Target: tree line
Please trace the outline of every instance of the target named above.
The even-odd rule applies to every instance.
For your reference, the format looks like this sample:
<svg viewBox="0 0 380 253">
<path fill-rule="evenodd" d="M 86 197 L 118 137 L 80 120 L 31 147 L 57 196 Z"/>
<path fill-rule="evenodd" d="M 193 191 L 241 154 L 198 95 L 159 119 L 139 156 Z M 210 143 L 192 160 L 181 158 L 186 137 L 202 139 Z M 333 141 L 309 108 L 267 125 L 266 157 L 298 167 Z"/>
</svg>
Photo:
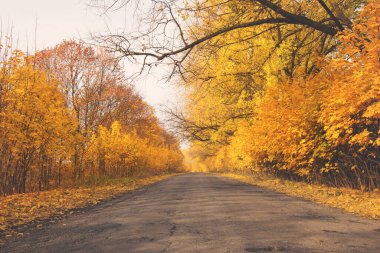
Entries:
<svg viewBox="0 0 380 253">
<path fill-rule="evenodd" d="M 183 108 L 167 110 L 175 129 L 192 144 L 187 152 L 199 162 L 197 167 L 205 167 L 212 171 L 229 171 L 271 174 L 278 177 L 315 183 L 371 190 L 380 187 L 379 113 L 380 109 L 379 76 L 379 2 L 372 0 L 305 0 L 297 1 L 285 0 L 273 1 L 261 0 L 143 1 L 146 5 L 139 11 L 138 6 L 141 1 L 117 0 L 112 4 L 98 5 L 110 11 L 124 7 L 135 8 L 141 19 L 141 26 L 137 31 L 103 35 L 98 38 L 108 49 L 130 59 L 139 58 L 143 67 L 150 68 L 159 63 L 171 64 L 173 72 L 169 75 L 184 89 L 185 102 Z M 90 1 L 95 4 L 102 1 Z"/>
<path fill-rule="evenodd" d="M 46 190 L 56 187 L 77 185 L 81 183 L 106 177 L 111 178 L 168 172 L 181 168 L 182 158 L 178 140 L 161 126 L 151 106 L 147 104 L 127 81 L 122 64 L 111 54 L 100 48 L 95 48 L 78 41 L 71 40 L 38 52 L 33 55 L 28 55 L 18 50 L 11 50 L 11 43 L 1 46 L 0 102 L 0 194 L 7 194 Z"/>
<path fill-rule="evenodd" d="M 379 43 L 379 4 L 374 1 L 358 6 L 354 0 L 344 11 L 351 14 L 352 25 L 334 36 L 330 36 L 310 28 L 301 28 L 297 25 L 290 27 L 276 27 L 268 26 L 236 32 L 210 41 L 196 51 L 187 67 L 187 102 L 184 112 L 171 111 L 172 119 L 187 137 L 193 141 L 189 152 L 211 171 L 229 171 L 273 175 L 277 177 L 300 181 L 368 190 L 380 188 L 380 124 Z M 239 6 L 241 1 L 236 1 L 236 5 L 225 6 L 226 20 L 241 18 Z M 206 29 L 220 25 L 220 21 L 202 15 L 202 21 L 208 25 Z M 312 15 L 320 15 L 315 7 L 303 1 L 299 1 L 300 7 L 315 9 Z"/>
</svg>

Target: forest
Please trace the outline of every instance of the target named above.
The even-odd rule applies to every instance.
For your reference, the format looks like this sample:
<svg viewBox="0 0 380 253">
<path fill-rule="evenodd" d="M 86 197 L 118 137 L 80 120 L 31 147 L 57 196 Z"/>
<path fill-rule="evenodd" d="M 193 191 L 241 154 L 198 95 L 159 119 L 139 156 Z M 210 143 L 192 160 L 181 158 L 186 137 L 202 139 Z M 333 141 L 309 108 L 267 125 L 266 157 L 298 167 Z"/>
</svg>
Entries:
<svg viewBox="0 0 380 253">
<path fill-rule="evenodd" d="M 200 35 L 207 41 L 193 48 L 179 69 L 184 79 L 181 84 L 187 88 L 184 95 L 185 105 L 183 111 L 170 110 L 172 121 L 191 142 L 187 155 L 192 162 L 190 169 L 201 168 L 206 171 L 263 174 L 285 179 L 329 186 L 353 188 L 368 191 L 380 188 L 380 119 L 379 38 L 380 10 L 378 1 L 325 1 L 277 1 L 280 10 L 262 1 L 210 1 L 187 7 L 190 20 L 194 15 L 199 25 L 191 27 L 191 32 Z M 319 20 L 314 24 L 304 24 L 313 20 Z M 255 25 L 262 20 L 262 25 Z"/>
<path fill-rule="evenodd" d="M 12 49 L 8 42 L 1 47 L 0 129 L 0 194 L 7 194 L 46 190 L 59 186 L 74 185 L 104 177 L 118 178 L 137 174 L 173 171 L 182 166 L 183 158 L 180 148 L 180 138 L 190 144 L 185 152 L 188 170 L 264 174 L 289 180 L 372 191 L 380 187 L 380 143 L 379 26 L 380 12 L 379 3 L 374 0 L 319 0 L 297 1 L 282 0 L 275 2 L 264 0 L 147 1 L 148 5 L 140 9 L 139 1 L 126 0 L 106 1 L 92 0 L 89 5 L 110 14 L 122 8 L 133 9 L 140 18 L 140 30 L 129 33 L 112 33 L 94 36 L 95 46 L 79 41 L 67 40 L 58 45 L 30 54 Z M 120 59 L 130 59 L 141 66 L 141 73 L 161 64 L 169 65 L 171 69 L 168 79 L 183 89 L 180 106 L 166 110 L 171 131 L 165 130 L 155 115 L 152 107 L 146 103 L 129 82 Z"/>
<path fill-rule="evenodd" d="M 59 187 L 70 187 L 104 178 L 119 178 L 138 175 L 152 175 L 176 170 L 182 165 L 182 155 L 179 148 L 179 141 L 162 127 L 154 113 L 154 109 L 148 105 L 127 81 L 122 65 L 113 55 L 100 48 L 93 47 L 79 41 L 67 40 L 52 48 L 48 48 L 31 55 L 13 49 L 9 36 L 1 48 L 0 99 L 0 194 L 4 195 L 18 193 L 49 190 Z"/>
</svg>

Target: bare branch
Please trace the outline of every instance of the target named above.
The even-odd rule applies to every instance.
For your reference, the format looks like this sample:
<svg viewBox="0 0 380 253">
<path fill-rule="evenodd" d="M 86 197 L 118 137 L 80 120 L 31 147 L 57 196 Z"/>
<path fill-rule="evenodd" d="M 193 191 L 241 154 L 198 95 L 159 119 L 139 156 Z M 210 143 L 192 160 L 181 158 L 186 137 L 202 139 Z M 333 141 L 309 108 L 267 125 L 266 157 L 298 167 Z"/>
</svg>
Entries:
<svg viewBox="0 0 380 253">
<path fill-rule="evenodd" d="M 344 28 L 340 22 L 333 13 L 323 0 L 318 0 L 318 1 L 328 14 L 336 24 L 340 30 L 344 30 Z"/>
<path fill-rule="evenodd" d="M 288 19 L 288 22 L 303 25 L 310 27 L 327 34 L 334 36 L 337 32 L 337 30 L 332 27 L 325 25 L 324 24 L 310 19 L 304 16 L 296 14 L 291 13 L 281 8 L 278 4 L 274 4 L 272 1 L 266 0 L 254 0 L 267 7 L 279 14 L 285 18 Z"/>
</svg>

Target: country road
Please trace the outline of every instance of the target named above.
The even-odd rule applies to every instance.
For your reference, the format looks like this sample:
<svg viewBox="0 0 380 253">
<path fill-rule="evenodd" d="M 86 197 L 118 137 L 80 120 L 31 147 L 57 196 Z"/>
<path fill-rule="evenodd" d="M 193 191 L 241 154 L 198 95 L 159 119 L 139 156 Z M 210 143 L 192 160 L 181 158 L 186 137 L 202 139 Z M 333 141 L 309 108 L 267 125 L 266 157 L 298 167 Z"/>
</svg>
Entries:
<svg viewBox="0 0 380 253">
<path fill-rule="evenodd" d="M 77 252 L 131 252 L 202 252 L 206 253 L 241 252 L 289 252 L 293 253 L 332 252 L 366 252 L 380 252 L 380 221 L 365 219 L 331 208 L 229 179 L 209 174 L 193 173 L 178 176 L 165 180 L 89 209 L 82 213 L 72 215 L 57 223 L 32 231 L 20 239 L 13 239 L 0 249 L 0 253 L 11 252 L 66 253 Z"/>
</svg>

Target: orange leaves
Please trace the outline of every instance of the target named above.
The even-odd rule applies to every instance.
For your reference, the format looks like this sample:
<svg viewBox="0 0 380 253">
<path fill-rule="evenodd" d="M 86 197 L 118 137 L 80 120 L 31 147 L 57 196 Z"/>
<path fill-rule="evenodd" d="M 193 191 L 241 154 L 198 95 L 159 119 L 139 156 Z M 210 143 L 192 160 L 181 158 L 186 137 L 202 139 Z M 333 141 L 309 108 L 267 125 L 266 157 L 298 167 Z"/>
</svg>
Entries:
<svg viewBox="0 0 380 253">
<path fill-rule="evenodd" d="M 152 107 L 148 105 L 126 80 L 122 67 L 112 55 L 101 49 L 95 49 L 75 41 L 65 41 L 52 49 L 43 50 L 32 57 L 26 57 L 19 51 L 15 51 L 14 56 L 1 65 L 0 82 L 0 159 L 0 194 L 7 194 L 46 190 L 59 186 L 68 186 L 80 183 L 90 178 L 105 177 L 117 177 L 165 171 L 182 166 L 178 142 L 174 137 L 166 133 L 160 125 Z M 154 163 L 154 159 L 158 160 L 162 164 Z M 156 156 L 153 160 L 150 156 Z"/>
<path fill-rule="evenodd" d="M 361 160 L 366 162 L 366 166 L 374 166 L 370 160 L 375 159 L 379 159 L 379 148 L 377 144 L 379 139 L 380 89 L 380 81 L 378 71 L 380 67 L 379 55 L 380 49 L 379 45 L 380 41 L 378 36 L 379 24 L 379 17 L 375 15 L 379 13 L 380 7 L 376 1 L 370 1 L 361 14 L 358 20 L 353 27 L 354 32 L 346 31 L 340 37 L 343 43 L 340 51 L 342 58 L 332 62 L 324 68 L 329 72 L 329 80 L 321 78 L 321 82 L 329 82 L 329 87 L 325 93 L 325 97 L 323 100 L 320 122 L 324 124 L 324 128 L 326 132 L 326 137 L 333 145 L 336 150 L 343 149 L 348 151 L 352 157 L 361 157 Z M 348 167 L 361 167 L 356 164 Z M 347 61 L 347 55 L 352 57 Z"/>
<path fill-rule="evenodd" d="M 323 57 L 315 53 L 308 55 L 315 49 L 298 45 L 300 37 L 292 37 L 278 49 L 285 51 L 294 47 L 298 47 L 292 59 L 287 59 L 287 54 L 279 55 L 277 67 L 285 64 L 285 74 L 278 73 L 273 66 L 268 73 L 268 67 L 257 64 L 254 59 L 245 62 L 246 53 L 235 51 L 233 57 L 227 59 L 233 70 L 253 62 L 260 71 L 262 78 L 256 77 L 257 73 L 253 74 L 248 84 L 239 79 L 219 75 L 201 87 L 202 104 L 215 114 L 221 115 L 224 110 L 228 112 L 239 109 L 240 104 L 232 99 L 229 93 L 243 84 L 253 86 L 262 81 L 262 90 L 244 101 L 254 117 L 220 121 L 219 133 L 228 126 L 232 133 L 223 139 L 215 138 L 205 144 L 194 143 L 194 147 L 200 147 L 212 154 L 204 159 L 211 169 L 220 170 L 240 170 L 263 171 L 289 178 L 368 190 L 372 190 L 380 186 L 379 176 L 380 158 L 380 60 L 379 19 L 380 4 L 373 0 L 364 7 L 352 26 L 352 30 L 347 29 L 331 41 L 324 41 L 333 44 L 340 39 L 339 47 Z M 198 109 L 197 114 L 190 110 L 191 116 L 202 120 L 209 115 Z M 212 65 L 216 70 L 211 74 L 226 71 L 225 64 L 220 67 L 217 62 Z M 312 69 L 317 71 L 302 75 L 310 62 Z M 295 57 L 306 49 L 310 51 L 299 59 Z M 291 67 L 286 64 L 288 60 L 293 61 Z M 198 101 L 190 106 L 196 108 Z M 214 118 L 209 117 L 210 122 L 215 122 Z M 214 109 L 218 103 L 221 108 Z M 245 63 L 240 65 L 239 59 Z M 220 103 L 228 99 L 228 103 Z M 225 82 L 217 81 L 224 78 Z M 301 66 L 305 60 L 306 66 Z"/>
<path fill-rule="evenodd" d="M 320 185 L 308 184 L 286 180 L 280 180 L 272 177 L 264 176 L 263 177 L 247 176 L 232 174 L 223 174 L 225 176 L 270 189 L 288 194 L 288 195 L 300 197 L 333 207 L 339 208 L 358 215 L 376 219 L 380 218 L 380 192 L 376 190 L 372 192 L 362 192 L 362 191 L 345 188 L 337 188 Z"/>
<path fill-rule="evenodd" d="M 171 175 L 161 175 L 140 179 L 126 178 L 123 180 L 110 180 L 99 185 L 94 185 L 91 187 L 83 187 L 72 189 L 59 189 L 35 193 L 19 194 L 10 195 L 5 197 L 0 197 L 0 234 L 7 233 L 11 227 L 42 219 L 46 219 L 52 216 L 58 216 L 69 213 L 70 210 L 96 204 L 100 201 L 117 195 L 166 178 Z"/>
<path fill-rule="evenodd" d="M 372 36 L 373 32 L 366 24 L 373 17 L 362 18 L 359 28 L 353 28 L 356 33 L 351 35 L 363 42 L 353 58 L 347 60 L 347 57 L 357 45 L 351 44 L 352 38 L 342 37 L 343 44 L 339 49 L 335 59 L 327 63 L 315 77 L 299 80 L 295 78 L 287 82 L 269 86 L 266 91 L 257 110 L 257 115 L 254 120 L 251 127 L 253 143 L 258 143 L 250 148 L 252 156 L 256 158 L 257 163 L 267 167 L 269 162 L 272 169 L 279 170 L 285 169 L 290 174 L 295 174 L 305 179 L 320 178 L 319 174 L 326 174 L 334 178 L 345 177 L 343 185 L 357 185 L 350 180 L 356 177 L 363 184 L 369 184 L 362 187 L 371 189 L 377 185 L 376 180 L 371 182 L 369 177 L 376 177 L 379 155 L 377 144 L 379 133 L 378 105 L 380 98 L 380 91 L 379 74 L 373 69 L 380 69 L 380 60 L 372 55 L 378 55 L 380 51 L 372 50 L 379 42 L 379 38 Z M 365 34 L 357 33 L 365 27 Z M 266 159 L 259 157 L 264 151 Z M 359 168 L 367 168 L 364 174 Z M 372 41 L 366 41 L 370 37 Z"/>
<path fill-rule="evenodd" d="M 0 114 L 0 124 L 1 136 L 0 140 L 2 167 L 0 168 L 3 177 L 2 180 L 3 184 L 0 188 L 0 193 L 8 193 L 14 191 L 16 187 L 18 191 L 24 191 L 26 187 L 26 176 L 21 176 L 26 174 L 29 169 L 33 169 L 28 174 L 31 182 L 37 178 L 36 172 L 37 168 L 29 164 L 39 164 L 41 156 L 49 156 L 64 157 L 63 153 L 70 154 L 70 146 L 72 139 L 71 134 L 76 125 L 75 121 L 71 118 L 69 110 L 64 107 L 64 103 L 62 95 L 58 91 L 56 81 L 48 78 L 45 73 L 34 68 L 31 58 L 26 58 L 21 55 L 11 59 L 4 65 L 5 69 L 9 65 L 9 72 L 3 71 L 1 73 L 3 82 L 1 84 L 2 90 L 7 90 L 2 94 Z M 20 179 L 18 186 L 12 185 L 12 177 Z M 34 154 L 39 154 L 39 157 Z"/>
<path fill-rule="evenodd" d="M 171 136 L 161 136 L 162 140 L 149 139 L 152 137 L 144 138 L 139 136 L 134 132 L 127 132 L 118 121 L 114 121 L 109 129 L 100 125 L 98 132 L 93 134 L 90 142 L 86 150 L 86 160 L 98 167 L 100 176 L 109 176 L 114 177 L 127 176 L 132 173 L 143 174 L 149 172 L 160 172 L 178 169 L 181 167 L 182 159 L 182 155 L 179 150 L 178 142 L 174 139 L 174 143 L 164 138 L 174 138 Z"/>
<path fill-rule="evenodd" d="M 225 166 L 242 169 L 254 167 L 255 170 L 270 167 L 277 170 L 284 170 L 302 177 L 307 177 L 310 173 L 310 168 L 317 162 L 313 154 L 322 140 L 313 131 L 318 130 L 317 120 L 319 115 L 314 111 L 319 105 L 321 98 L 321 90 L 319 85 L 305 86 L 303 83 L 295 81 L 290 81 L 276 85 L 272 85 L 267 88 L 263 97 L 257 105 L 254 118 L 249 124 L 240 124 L 227 150 L 224 159 L 228 162 L 221 162 Z"/>
</svg>

